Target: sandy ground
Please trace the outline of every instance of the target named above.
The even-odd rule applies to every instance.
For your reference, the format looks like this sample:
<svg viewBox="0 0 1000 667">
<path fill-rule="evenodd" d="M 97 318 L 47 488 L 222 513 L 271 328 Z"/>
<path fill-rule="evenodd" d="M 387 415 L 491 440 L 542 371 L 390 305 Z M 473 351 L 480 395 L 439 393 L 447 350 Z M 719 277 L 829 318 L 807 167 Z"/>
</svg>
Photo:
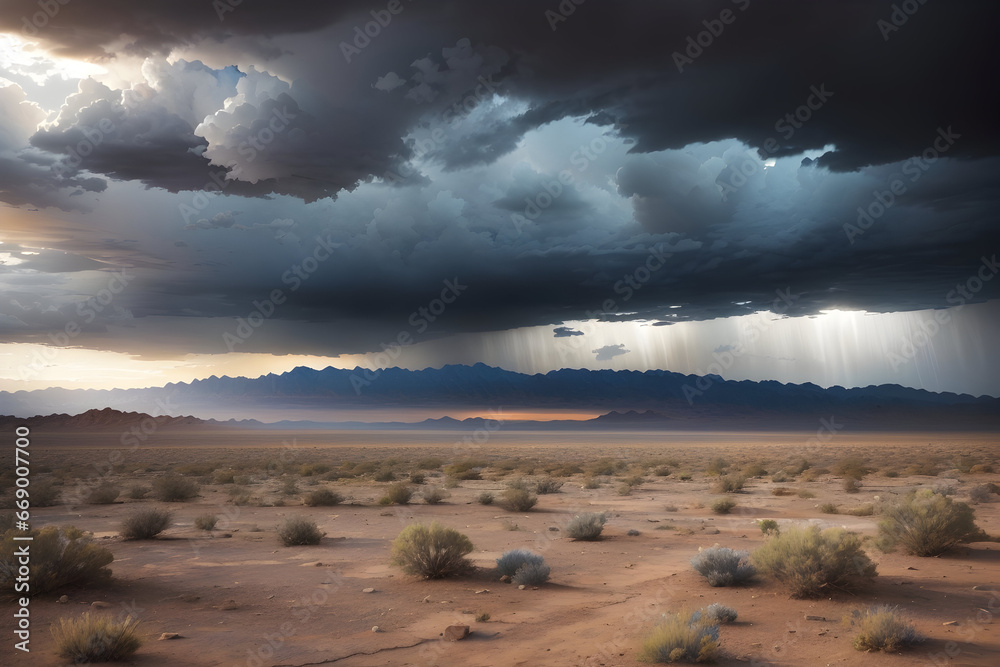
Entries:
<svg viewBox="0 0 1000 667">
<path fill-rule="evenodd" d="M 65 605 L 48 595 L 32 601 L 32 654 L 15 653 L 8 632 L 0 647 L 1 664 L 59 665 L 48 627 L 59 618 L 81 614 L 95 601 L 108 603 L 105 613 L 137 615 L 147 641 L 130 663 L 145 666 L 210 665 L 244 666 L 305 665 L 634 665 L 641 640 L 662 614 L 721 602 L 738 609 L 738 622 L 722 626 L 720 665 L 1000 665 L 1000 543 L 976 543 L 935 559 L 868 551 L 880 573 L 868 591 L 814 600 L 792 600 L 778 582 L 766 579 L 738 588 L 711 588 L 688 564 L 699 548 L 715 544 L 751 550 L 765 542 L 756 520 L 842 526 L 874 536 L 878 517 L 822 514 L 817 506 L 831 501 L 846 509 L 887 499 L 917 486 L 952 485 L 962 501 L 973 485 L 1000 479 L 998 474 L 868 475 L 859 494 L 846 494 L 836 474 L 775 484 L 768 475 L 750 481 L 730 516 L 710 512 L 712 479 L 702 472 L 710 458 L 721 455 L 733 463 L 761 461 L 769 473 L 801 455 L 826 467 L 851 453 L 868 457 L 874 467 L 900 470 L 928 455 L 950 460 L 962 453 L 999 465 L 995 435 L 845 434 L 816 445 L 809 434 L 491 434 L 481 443 L 456 445 L 455 433 L 317 434 L 319 433 L 156 434 L 136 450 L 118 446 L 119 434 L 32 434 L 39 479 L 62 476 L 68 486 L 111 461 L 116 484 L 149 483 L 167 469 L 243 466 L 251 504 L 236 506 L 230 501 L 230 484 L 214 484 L 210 473 L 202 477 L 201 496 L 188 503 L 122 499 L 112 505 L 63 504 L 33 510 L 34 525 L 70 524 L 89 531 L 114 554 L 114 582 L 106 588 L 69 590 Z M 418 491 L 411 505 L 386 508 L 376 504 L 386 484 L 363 478 L 327 481 L 290 472 L 302 464 L 369 460 L 408 472 L 417 458 L 437 455 L 446 463 L 471 455 L 522 470 L 485 469 L 484 479 L 461 481 L 442 505 L 423 505 Z M 390 543 L 407 523 L 435 520 L 466 533 L 474 544 L 475 574 L 456 580 L 422 581 L 389 566 Z M 636 469 L 599 477 L 600 488 L 584 489 L 582 473 L 569 475 L 558 493 L 542 495 L 532 512 L 512 513 L 475 501 L 483 491 L 501 492 L 510 477 L 537 478 L 548 467 L 575 462 L 583 466 L 601 457 L 624 461 Z M 899 604 L 928 641 L 899 655 L 858 653 L 840 620 L 850 609 L 874 603 Z M 512 547 L 541 552 L 552 569 L 551 583 L 527 591 L 496 580 L 495 558 Z M 174 522 L 157 540 L 125 542 L 116 535 L 122 516 L 138 505 L 172 509 Z M 289 516 L 308 516 L 327 534 L 319 546 L 283 548 L 275 528 Z M 562 536 L 566 522 L 581 511 L 605 511 L 611 515 L 600 542 L 577 542 Z M 348 496 L 345 505 L 307 508 L 280 490 L 290 477 L 302 492 L 325 486 Z M 652 459 L 675 459 L 667 477 L 650 474 L 630 495 L 618 495 L 619 478 L 641 469 Z M 1000 502 L 976 505 L 977 523 L 992 535 L 1000 535 Z M 470 638 L 446 643 L 439 635 L 451 624 L 470 625 Z M 194 528 L 195 516 L 216 513 L 220 523 L 211 533 Z M 778 486 L 811 491 L 816 498 L 772 495 Z M 438 469 L 418 489 L 445 483 Z M 285 461 L 284 473 L 265 470 L 267 461 Z M 157 641 L 162 632 L 181 633 L 180 640 Z"/>
</svg>

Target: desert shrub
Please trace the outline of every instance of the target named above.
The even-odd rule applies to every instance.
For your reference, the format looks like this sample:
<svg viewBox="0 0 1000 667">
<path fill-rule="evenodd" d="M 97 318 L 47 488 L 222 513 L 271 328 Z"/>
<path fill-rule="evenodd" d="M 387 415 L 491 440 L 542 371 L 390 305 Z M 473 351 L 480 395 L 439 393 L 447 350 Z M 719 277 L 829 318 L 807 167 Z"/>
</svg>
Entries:
<svg viewBox="0 0 1000 667">
<path fill-rule="evenodd" d="M 445 466 L 444 471 L 447 476 L 460 480 L 477 480 L 481 479 L 481 469 L 488 466 L 488 462 L 483 460 L 473 459 L 465 459 Z"/>
<path fill-rule="evenodd" d="M 344 497 L 339 493 L 327 488 L 320 488 L 307 493 L 303 498 L 303 503 L 307 506 L 332 506 L 337 505 L 344 501 Z"/>
<path fill-rule="evenodd" d="M 379 505 L 404 505 L 408 504 L 413 494 L 413 488 L 406 483 L 401 482 L 390 485 L 386 490 L 386 492 L 379 501 Z"/>
<path fill-rule="evenodd" d="M 214 472 L 218 465 L 216 462 L 192 462 L 175 466 L 174 471 L 181 475 L 205 476 Z"/>
<path fill-rule="evenodd" d="M 716 587 L 738 585 L 751 580 L 756 574 L 756 569 L 749 559 L 749 552 L 744 550 L 737 550 L 717 545 L 707 549 L 700 550 L 698 554 L 691 559 L 690 563 L 697 572 L 706 578 L 711 587 Z"/>
<path fill-rule="evenodd" d="M 811 468 L 811 464 L 806 458 L 799 458 L 799 459 L 785 466 L 782 471 L 789 475 L 794 477 L 803 473 L 808 469 Z"/>
<path fill-rule="evenodd" d="M 826 468 L 818 467 L 820 468 L 810 468 L 801 473 L 800 481 L 807 482 L 812 482 L 818 479 L 822 475 L 830 473 Z"/>
<path fill-rule="evenodd" d="M 909 494 L 899 503 L 886 509 L 885 517 L 879 526 L 879 541 L 881 549 L 890 550 L 900 544 L 908 554 L 918 556 L 936 556 L 961 543 L 975 540 L 984 536 L 983 532 L 975 523 L 975 512 L 969 505 L 923 488 Z"/>
<path fill-rule="evenodd" d="M 427 457 L 419 459 L 416 463 L 416 468 L 423 470 L 439 470 L 443 464 L 443 460 L 436 457 Z"/>
<path fill-rule="evenodd" d="M 969 492 L 970 501 L 976 504 L 991 502 L 993 497 L 990 487 L 985 484 L 980 484 L 971 488 Z"/>
<path fill-rule="evenodd" d="M 754 462 L 746 465 L 741 469 L 739 474 L 745 478 L 765 477 L 768 473 L 762 463 Z"/>
<path fill-rule="evenodd" d="M 213 514 L 204 514 L 194 518 L 194 526 L 200 529 L 207 531 L 213 530 L 218 521 L 218 516 Z"/>
<path fill-rule="evenodd" d="M 513 511 L 522 512 L 530 510 L 537 502 L 537 496 L 524 489 L 516 488 L 507 488 L 502 495 L 501 505 L 509 511 Z"/>
<path fill-rule="evenodd" d="M 771 490 L 772 495 L 777 496 L 786 496 L 795 495 L 799 491 L 786 487 L 777 487 Z"/>
<path fill-rule="evenodd" d="M 319 529 L 316 523 L 307 519 L 300 517 L 293 517 L 288 519 L 278 530 L 278 536 L 285 547 L 296 546 L 315 545 L 319 544 L 324 534 Z"/>
<path fill-rule="evenodd" d="M 518 569 L 527 564 L 541 564 L 545 561 L 542 556 L 524 549 L 515 549 L 504 552 L 500 557 L 496 559 L 497 566 L 497 570 L 500 576 L 507 576 L 512 577 L 516 573 Z"/>
<path fill-rule="evenodd" d="M 250 492 L 245 489 L 234 487 L 229 490 L 230 499 L 233 504 L 238 506 L 242 506 L 250 504 L 253 498 Z"/>
<path fill-rule="evenodd" d="M 148 507 L 135 510 L 122 521 L 119 533 L 123 539 L 130 540 L 151 539 L 166 529 L 172 518 L 171 513 L 163 510 Z"/>
<path fill-rule="evenodd" d="M 853 516 L 872 516 L 875 512 L 875 508 L 873 504 L 866 504 L 858 507 L 847 509 L 842 513 Z"/>
<path fill-rule="evenodd" d="M 782 470 L 775 473 L 771 478 L 772 482 L 777 483 L 785 483 L 790 481 L 795 477 L 791 475 Z"/>
<path fill-rule="evenodd" d="M 969 469 L 969 473 L 973 474 L 990 473 L 994 473 L 994 467 L 990 464 L 975 464 Z"/>
<path fill-rule="evenodd" d="M 862 537 L 839 527 L 821 531 L 817 525 L 804 528 L 792 527 L 772 538 L 754 552 L 752 561 L 761 572 L 772 576 L 789 587 L 796 598 L 814 597 L 827 593 L 831 590 L 847 590 L 864 586 L 876 573 L 876 566 L 867 556 L 862 548 Z"/>
<path fill-rule="evenodd" d="M 563 485 L 563 482 L 554 479 L 550 478 L 543 478 L 537 481 L 535 491 L 541 495 L 555 493 L 559 491 Z"/>
<path fill-rule="evenodd" d="M 30 544 L 30 556 L 29 573 L 30 586 L 29 596 L 53 591 L 68 585 L 95 585 L 107 583 L 111 576 L 111 571 L 106 567 L 115 559 L 111 551 L 94 543 L 80 531 L 71 526 L 63 527 L 48 526 L 41 529 L 33 529 L 27 533 L 8 529 L 0 539 L 0 592 L 14 594 L 20 567 L 18 549 Z M 14 541 L 15 536 L 20 537 L 33 536 L 33 541 Z"/>
<path fill-rule="evenodd" d="M 887 478 L 898 478 L 900 473 L 896 470 L 883 470 L 883 475 Z"/>
<path fill-rule="evenodd" d="M 30 493 L 31 505 L 34 507 L 45 507 L 54 506 L 58 501 L 60 493 L 59 489 L 50 481 L 42 481 L 31 483 Z"/>
<path fill-rule="evenodd" d="M 590 476 L 605 475 L 611 475 L 619 470 L 624 469 L 625 465 L 624 461 L 617 461 L 609 457 L 603 457 L 586 465 L 585 470 Z"/>
<path fill-rule="evenodd" d="M 739 474 L 730 474 L 721 476 L 712 487 L 711 491 L 714 493 L 734 493 L 742 490 L 746 482 L 746 478 Z"/>
<path fill-rule="evenodd" d="M 193 481 L 176 474 L 170 473 L 156 479 L 153 483 L 153 492 L 155 497 L 161 501 L 170 502 L 182 502 L 193 498 L 197 496 L 199 491 L 198 485 Z"/>
<path fill-rule="evenodd" d="M 914 475 L 937 476 L 941 469 L 939 461 L 936 457 L 925 456 L 919 459 L 914 463 L 908 466 L 905 470 L 906 475 Z"/>
<path fill-rule="evenodd" d="M 644 640 L 639 653 L 639 660 L 658 663 L 689 662 L 703 663 L 713 661 L 718 648 L 718 625 L 706 623 L 700 612 L 682 613 L 665 618 Z"/>
<path fill-rule="evenodd" d="M 979 460 L 975 457 L 967 455 L 961 455 L 956 457 L 953 461 L 954 468 L 963 473 L 967 473 L 971 472 L 972 467 L 978 464 Z"/>
<path fill-rule="evenodd" d="M 736 502 L 729 498 L 721 498 L 712 503 L 711 507 L 711 511 L 716 514 L 729 514 L 732 509 L 736 506 Z"/>
<path fill-rule="evenodd" d="M 735 622 L 738 617 L 738 612 L 733 608 L 717 603 L 713 603 L 704 608 L 703 615 L 706 620 L 715 623 L 728 623 Z"/>
<path fill-rule="evenodd" d="M 107 615 L 94 616 L 87 612 L 80 617 L 72 619 L 63 618 L 52 629 L 58 655 L 77 664 L 84 664 L 94 662 L 117 662 L 129 659 L 143 644 L 138 631 L 139 621 L 131 617 L 118 621 Z"/>
<path fill-rule="evenodd" d="M 566 534 L 571 538 L 575 540 L 592 541 L 599 539 L 607 519 L 605 513 L 584 513 L 576 516 L 567 523 L 566 530 Z"/>
<path fill-rule="evenodd" d="M 390 469 L 387 468 L 377 471 L 373 477 L 374 481 L 381 482 L 391 482 L 396 480 L 396 476 L 394 472 Z"/>
<path fill-rule="evenodd" d="M 863 610 L 855 609 L 845 619 L 845 624 L 859 631 L 852 642 L 858 651 L 875 651 L 896 652 L 900 649 L 923 641 L 924 639 L 913 626 L 904 620 L 898 608 L 890 605 L 875 605 Z"/>
<path fill-rule="evenodd" d="M 432 487 L 425 490 L 422 495 L 425 503 L 435 505 L 440 503 L 447 498 L 450 497 L 450 493 L 442 489 L 436 487 Z"/>
<path fill-rule="evenodd" d="M 464 557 L 472 552 L 474 547 L 468 537 L 456 530 L 433 523 L 428 526 L 421 524 L 410 524 L 395 539 L 392 546 L 392 564 L 401 567 L 405 572 L 428 579 L 437 579 L 464 574 L 472 569 L 472 563 Z"/>
<path fill-rule="evenodd" d="M 681 481 L 689 481 L 693 479 L 693 474 L 687 471 L 678 472 L 677 478 Z"/>
<path fill-rule="evenodd" d="M 478 502 L 483 505 L 490 505 L 494 503 L 495 498 L 492 492 L 482 492 L 477 498 Z"/>
<path fill-rule="evenodd" d="M 121 491 L 118 486 L 111 484 L 102 484 L 92 489 L 88 495 L 85 502 L 88 504 L 112 504 L 119 496 Z"/>
<path fill-rule="evenodd" d="M 322 463 L 311 463 L 309 464 L 304 464 L 301 466 L 299 471 L 302 476 L 310 476 L 323 474 L 328 472 L 332 469 L 330 465 Z"/>
<path fill-rule="evenodd" d="M 850 493 L 858 493 L 863 483 L 858 479 L 849 476 L 845 476 L 842 481 L 842 487 L 845 492 Z"/>
<path fill-rule="evenodd" d="M 816 497 L 815 493 L 806 489 L 801 489 L 797 494 L 798 498 L 808 499 L 812 499 Z"/>
<path fill-rule="evenodd" d="M 705 470 L 705 474 L 709 476 L 720 476 L 725 474 L 729 467 L 729 462 L 725 459 L 721 457 L 715 457 L 710 461 Z"/>
<path fill-rule="evenodd" d="M 672 470 L 667 466 L 660 466 L 652 469 L 652 473 L 654 476 L 661 477 L 666 477 L 670 475 Z"/>
<path fill-rule="evenodd" d="M 299 490 L 296 479 L 291 476 L 283 481 L 280 491 L 281 494 L 285 496 L 292 496 L 299 492 Z M 310 480 L 309 484 L 314 484 L 316 480 Z"/>
<path fill-rule="evenodd" d="M 517 585 L 534 586 L 540 585 L 548 581 L 550 574 L 550 566 L 543 563 L 528 563 L 520 567 L 511 578 L 513 584 Z"/>
<path fill-rule="evenodd" d="M 135 500 L 144 499 L 150 493 L 151 489 L 147 487 L 138 484 L 134 484 L 128 490 L 128 497 Z"/>
<path fill-rule="evenodd" d="M 833 472 L 838 475 L 855 479 L 860 480 L 866 475 L 874 471 L 868 466 L 864 460 L 858 457 L 845 457 L 838 462 L 833 468 Z"/>
<path fill-rule="evenodd" d="M 595 477 L 586 477 L 583 482 L 582 487 L 584 489 L 595 489 L 600 488 L 601 485 L 599 480 Z"/>
<path fill-rule="evenodd" d="M 777 534 L 780 532 L 778 522 L 772 519 L 763 519 L 758 521 L 758 525 L 763 535 Z"/>
<path fill-rule="evenodd" d="M 944 482 L 940 482 L 933 485 L 931 489 L 933 492 L 945 496 L 954 496 L 957 492 L 957 485 Z"/>
<path fill-rule="evenodd" d="M 235 471 L 232 469 L 225 469 L 223 470 L 218 470 L 213 473 L 212 480 L 213 484 L 231 484 L 235 482 Z"/>
<path fill-rule="evenodd" d="M 837 505 L 832 503 L 824 503 L 819 506 L 820 512 L 826 514 L 838 514 L 839 510 Z"/>
<path fill-rule="evenodd" d="M 426 480 L 426 475 L 422 472 L 410 472 L 409 479 L 410 483 L 418 485 L 424 484 Z"/>
</svg>

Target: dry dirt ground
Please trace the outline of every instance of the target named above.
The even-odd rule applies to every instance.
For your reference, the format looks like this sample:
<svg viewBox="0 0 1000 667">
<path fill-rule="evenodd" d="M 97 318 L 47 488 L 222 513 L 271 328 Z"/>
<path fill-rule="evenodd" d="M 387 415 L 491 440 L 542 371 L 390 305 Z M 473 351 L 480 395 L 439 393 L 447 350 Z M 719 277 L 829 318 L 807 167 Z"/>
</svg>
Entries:
<svg viewBox="0 0 1000 667">
<path fill-rule="evenodd" d="M 146 667 L 189 665 L 265 666 L 284 665 L 634 665 L 642 638 L 663 614 L 720 602 L 738 610 L 738 622 L 722 626 L 719 665 L 1000 665 L 1000 542 L 974 543 L 938 558 L 919 558 L 867 548 L 880 573 L 869 590 L 813 600 L 792 600 L 779 582 L 767 579 L 737 588 L 711 588 L 688 564 L 699 548 L 717 544 L 751 551 L 765 541 L 756 520 L 843 526 L 874 537 L 879 517 L 820 513 L 819 504 L 835 503 L 843 510 L 884 502 L 915 487 L 953 486 L 954 497 L 964 501 L 975 484 L 1000 481 L 1000 474 L 949 471 L 959 456 L 1000 469 L 998 437 L 988 434 L 859 434 L 809 442 L 812 434 L 492 433 L 462 441 L 455 433 L 206 432 L 156 433 L 137 448 L 121 448 L 118 433 L 31 434 L 36 480 L 62 479 L 64 501 L 111 464 L 109 479 L 122 487 L 149 485 L 167 470 L 181 470 L 201 483 L 199 498 L 178 504 L 122 496 L 114 505 L 62 504 L 33 510 L 34 526 L 71 524 L 87 531 L 115 554 L 111 586 L 69 590 L 66 604 L 46 595 L 31 603 L 31 655 L 15 652 L 9 631 L 0 645 L 0 665 L 59 665 L 49 627 L 60 618 L 80 615 L 96 601 L 110 605 L 102 612 L 140 617 L 146 642 L 129 663 Z M 421 581 L 389 565 L 390 544 L 405 524 L 436 521 L 465 533 L 474 543 L 475 574 L 455 580 Z M 373 481 L 372 474 L 333 480 L 330 472 L 302 475 L 317 464 L 343 471 L 361 462 L 406 477 L 420 458 L 438 457 L 445 465 L 471 456 L 489 463 L 480 480 L 461 480 L 442 504 L 424 505 L 419 490 L 446 484 L 442 468 L 429 469 L 410 506 L 383 507 L 377 503 L 387 483 Z M 874 603 L 899 604 L 928 641 L 899 655 L 856 652 L 841 619 L 849 610 Z M 768 474 L 751 479 L 730 516 L 711 513 L 713 478 L 704 471 L 716 456 L 728 460 L 732 471 L 758 461 Z M 542 495 L 533 511 L 514 513 L 476 501 L 485 490 L 500 494 L 509 478 L 537 479 L 548 471 L 564 484 L 559 492 Z M 541 553 L 552 569 L 551 582 L 526 591 L 497 581 L 495 558 L 513 547 Z M 833 471 L 774 483 L 772 474 L 802 458 L 828 470 L 848 455 L 864 457 L 876 471 L 865 477 L 859 493 L 848 494 Z M 172 524 L 158 539 L 122 542 L 118 523 L 136 506 L 159 506 L 173 511 Z M 275 528 L 291 515 L 309 517 L 327 534 L 318 546 L 283 547 Z M 565 522 L 581 511 L 610 513 L 602 541 L 580 542 L 564 537 Z M 347 500 L 334 507 L 303 507 L 301 494 L 322 487 L 338 490 Z M 1000 535 L 1000 501 L 975 505 L 978 524 L 993 536 Z M 597 476 L 598 488 L 583 488 L 587 470 L 604 457 L 618 470 Z M 473 634 L 460 642 L 445 642 L 440 635 L 451 624 L 470 625 Z M 221 517 L 211 532 L 196 529 L 193 518 L 208 513 Z M 908 466 L 936 465 L 941 475 L 906 474 Z M 645 480 L 621 496 L 621 480 L 637 474 Z M 180 633 L 181 639 L 157 641 L 162 632 Z M 776 497 L 771 491 L 782 485 L 793 493 Z"/>
</svg>

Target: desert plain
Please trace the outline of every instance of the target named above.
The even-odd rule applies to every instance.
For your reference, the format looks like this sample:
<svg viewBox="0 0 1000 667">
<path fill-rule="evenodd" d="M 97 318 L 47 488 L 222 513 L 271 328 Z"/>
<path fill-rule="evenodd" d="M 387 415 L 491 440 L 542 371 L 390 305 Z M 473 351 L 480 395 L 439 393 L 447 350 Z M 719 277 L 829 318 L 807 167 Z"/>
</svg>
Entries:
<svg viewBox="0 0 1000 667">
<path fill-rule="evenodd" d="M 1000 665 L 1000 542 L 972 542 L 933 558 L 882 552 L 873 545 L 881 508 L 915 488 L 932 488 L 967 503 L 972 488 L 1000 480 L 997 436 L 989 433 L 842 433 L 820 438 L 814 433 L 644 432 L 393 432 L 247 431 L 217 428 L 164 430 L 132 447 L 122 447 L 119 430 L 32 432 L 32 484 L 52 482 L 60 493 L 55 505 L 32 509 L 32 527 L 74 525 L 114 554 L 111 584 L 63 590 L 31 599 L 31 653 L 15 652 L 9 634 L 0 645 L 1 664 L 61 665 L 50 630 L 61 619 L 91 612 L 138 618 L 144 644 L 127 664 L 146 666 L 464 665 L 636 665 L 644 637 L 664 615 L 720 603 L 738 610 L 738 620 L 721 626 L 718 665 Z M 781 582 L 762 576 L 745 586 L 711 587 L 689 564 L 700 548 L 720 545 L 753 552 L 768 539 L 757 522 L 768 519 L 788 525 L 843 526 L 866 537 L 865 550 L 879 574 L 863 591 L 834 591 L 815 599 L 793 599 Z M 436 522 L 463 532 L 474 544 L 472 574 L 440 580 L 422 580 L 390 564 L 391 543 L 406 525 Z M 843 616 L 871 604 L 897 605 L 926 640 L 900 652 L 868 653 L 856 650 Z M 523 588 L 498 580 L 496 558 L 517 547 L 542 555 L 552 571 L 548 583 Z M 136 507 L 157 507 L 171 512 L 170 525 L 153 540 L 122 540 L 119 524 Z M 198 496 L 183 502 L 165 502 L 140 492 L 171 472 L 198 483 Z M 276 532 L 290 516 L 313 520 L 325 535 L 318 545 L 284 547 Z M 534 489 L 539 481 L 552 487 L 529 511 L 508 511 L 499 502 L 512 479 Z M 599 541 L 577 541 L 565 536 L 566 523 L 582 512 L 604 512 L 608 519 Z M 1000 495 L 974 502 L 976 522 L 989 536 L 1000 536 Z M 387 488 L 404 481 L 414 492 L 408 505 L 380 505 Z M 110 505 L 85 503 L 88 489 L 111 484 L 122 492 Z M 325 487 L 344 497 L 336 506 L 305 506 L 303 497 Z M 867 472 L 850 493 L 837 467 L 862 461 Z M 720 475 L 739 472 L 747 479 L 742 491 L 714 493 Z M 469 625 L 471 635 L 451 642 L 441 634 L 451 625 Z M 728 514 L 715 514 L 711 506 L 724 497 L 736 502 Z M 211 531 L 196 527 L 195 519 L 208 514 L 218 519 Z"/>
</svg>

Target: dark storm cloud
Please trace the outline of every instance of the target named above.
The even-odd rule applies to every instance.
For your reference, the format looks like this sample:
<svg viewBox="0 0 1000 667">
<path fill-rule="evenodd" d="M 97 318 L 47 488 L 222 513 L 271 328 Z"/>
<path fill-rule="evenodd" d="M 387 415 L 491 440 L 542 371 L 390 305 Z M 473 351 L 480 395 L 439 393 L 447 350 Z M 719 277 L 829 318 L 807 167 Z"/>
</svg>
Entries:
<svg viewBox="0 0 1000 667">
<path fill-rule="evenodd" d="M 555 338 L 571 337 L 578 336 L 584 336 L 583 332 L 573 329 L 569 327 L 558 327 L 553 330 Z"/>
</svg>

